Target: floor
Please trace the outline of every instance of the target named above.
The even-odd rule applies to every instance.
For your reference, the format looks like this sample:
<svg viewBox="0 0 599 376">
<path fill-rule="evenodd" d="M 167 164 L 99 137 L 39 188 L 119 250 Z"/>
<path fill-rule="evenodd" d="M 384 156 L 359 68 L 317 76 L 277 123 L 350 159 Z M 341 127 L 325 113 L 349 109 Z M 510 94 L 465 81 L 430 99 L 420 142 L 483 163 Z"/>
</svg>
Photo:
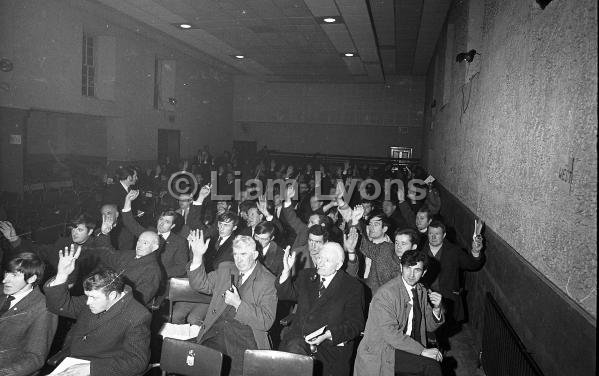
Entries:
<svg viewBox="0 0 599 376">
<path fill-rule="evenodd" d="M 445 354 L 443 365 L 443 372 L 444 376 L 485 376 L 484 371 L 479 366 L 478 353 L 473 330 L 464 324 L 461 331 L 449 338 L 449 349 Z"/>
</svg>

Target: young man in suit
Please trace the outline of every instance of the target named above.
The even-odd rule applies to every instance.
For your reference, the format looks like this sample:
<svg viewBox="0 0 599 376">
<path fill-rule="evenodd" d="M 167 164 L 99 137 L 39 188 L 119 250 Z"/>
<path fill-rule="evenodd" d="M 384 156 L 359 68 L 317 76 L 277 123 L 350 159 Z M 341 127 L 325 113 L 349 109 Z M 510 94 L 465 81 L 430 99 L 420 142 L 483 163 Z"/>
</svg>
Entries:
<svg viewBox="0 0 599 376">
<path fill-rule="evenodd" d="M 279 299 L 294 300 L 298 302 L 296 314 L 289 329 L 283 336 L 280 348 L 284 351 L 313 356 L 323 364 L 323 375 L 344 376 L 350 373 L 354 342 L 359 336 L 364 327 L 364 290 L 359 281 L 341 270 L 344 260 L 344 249 L 337 243 L 329 242 L 324 244 L 318 256 L 316 269 L 303 269 L 294 280 L 290 279 L 290 272 L 295 261 L 295 253 L 289 255 L 287 250 L 284 259 L 284 268 L 276 283 Z M 310 339 L 304 338 L 316 331 L 321 331 L 320 335 Z"/>
<path fill-rule="evenodd" d="M 274 286 L 275 277 L 258 261 L 259 254 L 256 248 L 256 243 L 251 237 L 239 235 L 233 241 L 233 251 L 234 263 L 226 262 L 220 264 L 216 270 L 209 273 L 205 270 L 203 257 L 208 249 L 208 242 L 204 240 L 202 231 L 192 231 L 189 237 L 193 258 L 188 270 L 188 275 L 191 287 L 199 292 L 212 295 L 207 315 L 200 329 L 197 342 L 225 353 L 231 360 L 229 374 L 225 369 L 225 374 L 241 376 L 243 369 L 243 357 L 246 349 L 271 349 L 267 332 L 274 322 L 277 303 L 277 295 Z"/>
<path fill-rule="evenodd" d="M 260 246 L 260 255 L 259 260 L 273 275 L 278 276 L 281 272 L 283 268 L 283 258 L 284 252 L 282 248 L 274 241 L 275 237 L 274 235 L 275 229 L 274 225 L 272 223 L 265 221 L 261 221 L 255 228 L 253 237 Z"/>
<path fill-rule="evenodd" d="M 2 294 L 0 294 L 0 363 L 0 375 L 21 376 L 30 375 L 43 367 L 57 327 L 57 316 L 49 312 L 46 307 L 46 299 L 37 286 L 44 273 L 44 264 L 36 254 L 31 252 L 22 252 L 17 254 L 6 263 L 7 268 L 4 274 L 2 282 Z"/>
<path fill-rule="evenodd" d="M 88 277 L 83 283 L 85 296 L 71 297 L 66 284 L 69 275 L 74 269 L 81 251 L 71 248 L 60 252 L 57 275 L 47 283 L 44 290 L 46 294 L 48 307 L 51 312 L 77 320 L 70 330 L 63 346 L 62 355 L 89 360 L 88 364 L 73 365 L 68 370 L 72 376 L 84 375 L 97 376 L 138 376 L 143 374 L 149 362 L 150 328 L 151 315 L 148 310 L 133 298 L 131 287 L 125 285 L 120 274 L 109 268 L 101 269 Z"/>
<path fill-rule="evenodd" d="M 442 324 L 444 320 L 441 304 L 441 294 L 427 290 L 418 282 L 426 272 L 427 256 L 416 250 L 408 250 L 401 257 L 402 274 L 379 288 L 370 305 L 369 315 L 364 335 L 358 348 L 354 371 L 354 376 L 391 376 L 398 374 L 433 376 L 442 376 L 439 362 L 443 359 L 441 353 L 437 348 L 426 349 L 426 332 L 432 332 Z"/>
</svg>

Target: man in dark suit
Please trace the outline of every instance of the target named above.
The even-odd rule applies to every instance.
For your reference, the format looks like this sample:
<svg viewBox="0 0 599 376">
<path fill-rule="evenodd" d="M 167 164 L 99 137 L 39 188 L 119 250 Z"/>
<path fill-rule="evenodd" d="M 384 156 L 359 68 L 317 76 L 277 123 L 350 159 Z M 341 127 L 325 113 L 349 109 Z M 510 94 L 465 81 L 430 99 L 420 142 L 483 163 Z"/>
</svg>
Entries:
<svg viewBox="0 0 599 376">
<path fill-rule="evenodd" d="M 119 273 L 108 268 L 99 270 L 87 278 L 83 284 L 86 296 L 74 297 L 70 296 L 66 284 L 69 275 L 74 269 L 76 260 L 81 252 L 73 249 L 61 251 L 57 275 L 47 283 L 44 290 L 46 294 L 48 307 L 52 312 L 77 320 L 70 330 L 61 351 L 63 355 L 89 360 L 88 364 L 70 366 L 71 375 L 110 376 L 125 376 L 142 375 L 149 362 L 150 327 L 151 315 L 144 307 L 133 298 L 131 288 L 125 285 Z"/>
<path fill-rule="evenodd" d="M 273 323 L 277 304 L 277 295 L 274 286 L 275 277 L 258 261 L 258 253 L 255 242 L 251 237 L 239 235 L 233 241 L 234 263 L 226 262 L 220 264 L 216 270 L 206 274 L 203 258 L 209 247 L 200 231 L 192 231 L 189 237 L 193 258 L 188 270 L 190 286 L 201 293 L 212 294 L 210 305 L 197 339 L 199 343 L 222 352 L 231 358 L 230 374 L 225 369 L 225 374 L 240 376 L 242 374 L 244 353 L 246 349 L 271 349 L 267 332 Z M 228 369 L 228 362 L 224 363 Z"/>
<path fill-rule="evenodd" d="M 280 348 L 285 351 L 313 356 L 323 364 L 323 375 L 349 375 L 351 367 L 351 358 L 355 341 L 359 336 L 364 327 L 364 290 L 359 281 L 340 270 L 344 261 L 344 250 L 338 243 L 328 242 L 320 250 L 316 269 L 303 269 L 293 281 L 289 276 L 295 261 L 295 253 L 285 257 L 284 268 L 276 283 L 279 299 L 297 300 L 298 304 L 296 313 L 289 330 L 283 336 Z M 314 337 L 306 338 L 309 334 Z"/>
<path fill-rule="evenodd" d="M 119 167 L 116 174 L 116 178 L 117 182 L 111 184 L 105 189 L 102 200 L 102 204 L 113 204 L 120 208 L 123 206 L 126 194 L 129 192 L 130 188 L 136 184 L 138 177 L 137 172 L 132 167 Z"/>
<path fill-rule="evenodd" d="M 173 232 L 177 215 L 174 211 L 161 212 L 156 225 L 156 229 L 159 236 L 160 247 L 159 248 L 159 255 L 162 267 L 164 268 L 164 283 L 167 278 L 178 277 L 183 277 L 186 272 L 186 267 L 189 257 L 189 248 L 186 239 L 179 235 Z M 131 202 L 138 197 L 140 191 L 132 190 L 126 196 L 124 205 L 122 210 L 123 222 L 127 229 L 137 237 L 147 231 L 154 231 L 154 229 L 147 229 L 140 225 L 133 217 L 131 211 Z"/>
<path fill-rule="evenodd" d="M 484 263 L 484 255 L 481 251 L 483 246 L 482 239 L 480 236 L 473 239 L 471 250 L 468 253 L 458 247 L 445 239 L 446 233 L 445 225 L 441 222 L 437 220 L 433 220 L 430 224 L 428 230 L 428 241 L 423 250 L 423 251 L 429 258 L 428 272 L 423 277 L 421 282 L 427 287 L 440 292 L 443 297 L 443 304 L 447 312 L 447 322 L 452 325 L 463 320 L 465 316 L 460 287 L 460 272 L 463 270 L 476 270 L 481 268 Z M 443 335 L 443 330 L 439 334 Z"/>
<path fill-rule="evenodd" d="M 0 375 L 21 376 L 30 375 L 43 367 L 57 327 L 57 316 L 49 312 L 46 307 L 46 299 L 37 286 L 44 273 L 44 264 L 36 254 L 31 252 L 23 252 L 17 254 L 6 263 L 6 269 L 2 282 L 2 293 L 0 297 Z"/>
<path fill-rule="evenodd" d="M 260 255 L 259 260 L 273 275 L 278 276 L 281 272 L 283 268 L 283 259 L 284 251 L 275 241 L 275 235 L 274 237 L 275 228 L 273 224 L 266 221 L 261 221 L 255 228 L 254 235 L 253 237 L 260 246 Z"/>
</svg>

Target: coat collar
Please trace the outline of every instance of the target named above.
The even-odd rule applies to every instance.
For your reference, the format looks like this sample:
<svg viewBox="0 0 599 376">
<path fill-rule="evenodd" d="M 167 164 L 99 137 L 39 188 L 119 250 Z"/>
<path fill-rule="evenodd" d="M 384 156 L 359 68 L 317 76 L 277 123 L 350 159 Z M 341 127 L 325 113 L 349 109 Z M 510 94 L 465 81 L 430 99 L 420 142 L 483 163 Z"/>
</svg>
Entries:
<svg viewBox="0 0 599 376">
<path fill-rule="evenodd" d="M 1 316 L 0 320 L 18 314 L 31 308 L 40 302 L 40 300 L 45 300 L 44 296 L 41 292 L 38 287 L 34 287 L 32 291 L 28 294 L 16 304 Z M 0 294 L 0 304 L 4 302 L 7 297 L 8 296 L 4 294 Z"/>
</svg>

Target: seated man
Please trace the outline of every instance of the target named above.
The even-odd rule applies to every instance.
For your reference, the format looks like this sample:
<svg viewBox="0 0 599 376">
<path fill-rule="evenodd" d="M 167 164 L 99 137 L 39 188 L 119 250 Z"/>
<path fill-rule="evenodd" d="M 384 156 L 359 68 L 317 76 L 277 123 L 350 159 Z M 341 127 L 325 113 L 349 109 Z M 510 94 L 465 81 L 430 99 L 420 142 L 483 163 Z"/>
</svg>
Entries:
<svg viewBox="0 0 599 376">
<path fill-rule="evenodd" d="M 290 272 L 295 261 L 296 253 L 289 254 L 287 249 L 284 259 L 284 268 L 276 283 L 279 299 L 297 301 L 297 311 L 289 329 L 283 336 L 280 349 L 284 351 L 313 356 L 323 364 L 323 375 L 345 376 L 350 373 L 351 358 L 354 348 L 354 342 L 359 336 L 364 327 L 364 291 L 361 283 L 341 270 L 344 260 L 344 251 L 338 243 L 328 242 L 323 245 L 318 258 L 316 269 L 303 269 L 293 281 L 290 277 Z M 308 341 L 304 337 L 319 330 L 323 333 Z"/>
<path fill-rule="evenodd" d="M 262 263 L 273 275 L 278 276 L 282 270 L 283 266 L 283 259 L 284 251 L 274 240 L 275 227 L 271 222 L 263 221 L 258 224 L 255 228 L 253 237 L 260 246 L 260 260 Z"/>
<path fill-rule="evenodd" d="M 111 269 L 101 269 L 88 277 L 82 284 L 86 296 L 74 297 L 70 296 L 66 284 L 69 275 L 74 269 L 76 260 L 81 252 L 73 247 L 60 252 L 57 275 L 45 285 L 48 309 L 57 314 L 77 320 L 70 330 L 61 351 L 63 355 L 88 360 L 90 364 L 70 366 L 68 375 L 113 376 L 125 376 L 142 375 L 149 362 L 150 328 L 151 314 L 133 298 L 131 288 L 125 285 L 121 276 Z"/>
<path fill-rule="evenodd" d="M 36 254 L 31 252 L 23 252 L 17 254 L 6 263 L 6 269 L 3 279 L 3 292 L 0 297 L 0 375 L 23 376 L 30 375 L 43 367 L 56 331 L 58 318 L 46 309 L 46 299 L 37 286 L 44 273 L 44 264 Z"/>
<path fill-rule="evenodd" d="M 237 236 L 233 241 L 233 249 L 234 263 L 221 263 L 216 271 L 206 273 L 202 259 L 208 248 L 208 243 L 204 240 L 202 231 L 191 231 L 189 239 L 193 255 L 188 271 L 190 286 L 201 293 L 212 294 L 212 298 L 208 312 L 197 339 L 198 343 L 216 349 L 231 358 L 229 375 L 241 375 L 243 370 L 243 357 L 246 349 L 271 349 L 267 332 L 274 322 L 277 303 L 277 296 L 274 286 L 275 277 L 263 266 L 258 261 L 259 254 L 256 248 L 256 242 L 249 236 Z"/>
<path fill-rule="evenodd" d="M 427 258 L 423 253 L 415 250 L 409 250 L 401 257 L 402 274 L 382 286 L 373 297 L 363 338 L 358 348 L 354 369 L 354 376 L 390 375 L 398 374 L 442 376 L 439 362 L 443 359 L 440 352 L 437 348 L 426 349 L 426 331 L 433 331 L 443 323 L 444 319 L 441 307 L 441 294 L 427 290 L 418 282 L 426 272 Z"/>
</svg>

